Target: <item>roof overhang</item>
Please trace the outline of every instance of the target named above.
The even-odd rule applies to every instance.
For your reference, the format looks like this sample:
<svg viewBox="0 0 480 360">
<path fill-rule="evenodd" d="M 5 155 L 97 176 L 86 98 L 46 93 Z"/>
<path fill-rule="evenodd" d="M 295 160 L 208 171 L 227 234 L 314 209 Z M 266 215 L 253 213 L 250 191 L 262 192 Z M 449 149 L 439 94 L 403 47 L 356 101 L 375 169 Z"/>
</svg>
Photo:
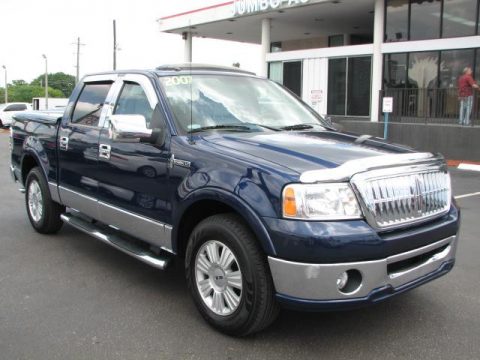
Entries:
<svg viewBox="0 0 480 360">
<path fill-rule="evenodd" d="M 337 34 L 367 33 L 372 31 L 373 25 L 373 18 L 374 0 L 342 0 L 338 1 L 326 0 L 234 0 L 159 18 L 158 22 L 162 32 L 181 34 L 185 32 L 191 32 L 193 36 L 253 43 L 261 43 L 261 20 L 267 18 L 272 19 L 271 41 L 280 41 L 304 39 Z"/>
</svg>

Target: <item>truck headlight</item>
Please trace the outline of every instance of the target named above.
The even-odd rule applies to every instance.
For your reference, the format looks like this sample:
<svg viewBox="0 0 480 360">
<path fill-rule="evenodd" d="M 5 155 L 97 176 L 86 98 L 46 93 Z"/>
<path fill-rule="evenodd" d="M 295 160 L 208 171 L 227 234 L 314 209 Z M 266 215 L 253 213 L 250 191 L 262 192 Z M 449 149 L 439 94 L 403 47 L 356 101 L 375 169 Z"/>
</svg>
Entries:
<svg viewBox="0 0 480 360">
<path fill-rule="evenodd" d="M 291 184 L 286 186 L 283 191 L 282 201 L 283 205 L 283 217 L 292 219 L 323 220 L 357 219 L 362 217 L 362 213 L 355 195 L 349 184 L 345 183 L 325 183 L 323 184 Z"/>
</svg>

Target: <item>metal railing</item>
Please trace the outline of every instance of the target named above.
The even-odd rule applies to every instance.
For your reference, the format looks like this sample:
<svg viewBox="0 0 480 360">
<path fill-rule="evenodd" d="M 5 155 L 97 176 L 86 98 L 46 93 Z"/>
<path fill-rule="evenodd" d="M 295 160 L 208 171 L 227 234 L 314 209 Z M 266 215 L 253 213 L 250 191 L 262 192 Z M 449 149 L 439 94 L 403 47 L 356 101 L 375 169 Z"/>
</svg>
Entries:
<svg viewBox="0 0 480 360">
<path fill-rule="evenodd" d="M 459 124 L 460 101 L 459 101 L 457 88 L 437 88 L 433 89 L 403 88 L 384 89 L 381 93 L 382 96 L 393 97 L 393 112 L 390 116 L 389 121 L 405 123 L 421 123 L 444 124 Z M 480 126 L 480 95 L 478 91 L 474 91 L 474 96 L 472 110 L 470 118 L 470 126 Z"/>
</svg>

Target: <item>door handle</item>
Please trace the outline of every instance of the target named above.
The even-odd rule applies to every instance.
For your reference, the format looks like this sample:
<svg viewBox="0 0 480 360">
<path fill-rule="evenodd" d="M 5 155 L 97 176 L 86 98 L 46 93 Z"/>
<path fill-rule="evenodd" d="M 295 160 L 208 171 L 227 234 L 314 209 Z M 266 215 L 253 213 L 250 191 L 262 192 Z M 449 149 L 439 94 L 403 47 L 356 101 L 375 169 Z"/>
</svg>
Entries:
<svg viewBox="0 0 480 360">
<path fill-rule="evenodd" d="M 109 160 L 110 158 L 111 150 L 111 146 L 106 144 L 100 144 L 99 147 L 99 157 L 104 159 Z"/>
<path fill-rule="evenodd" d="M 63 137 L 60 137 L 59 146 L 60 150 L 62 150 L 67 151 L 68 149 L 69 138 L 65 136 L 61 136 Z"/>
</svg>

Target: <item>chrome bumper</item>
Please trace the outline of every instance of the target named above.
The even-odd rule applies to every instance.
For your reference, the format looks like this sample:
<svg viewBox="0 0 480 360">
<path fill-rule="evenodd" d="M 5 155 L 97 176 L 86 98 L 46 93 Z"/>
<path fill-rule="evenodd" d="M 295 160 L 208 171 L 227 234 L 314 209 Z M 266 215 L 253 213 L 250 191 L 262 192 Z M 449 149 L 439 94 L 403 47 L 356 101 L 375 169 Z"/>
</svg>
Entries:
<svg viewBox="0 0 480 360">
<path fill-rule="evenodd" d="M 298 299 L 315 300 L 346 300 L 367 297 L 373 290 L 387 286 L 396 289 L 438 270 L 447 262 L 455 258 L 457 241 L 457 236 L 452 236 L 426 246 L 379 260 L 346 263 L 326 264 L 312 264 L 293 262 L 270 257 L 268 259 L 275 287 L 278 294 Z M 341 274 L 350 270 L 361 275 L 361 279 L 355 276 L 356 286 L 346 287 L 352 291 L 343 292 L 338 289 L 337 282 Z"/>
</svg>

